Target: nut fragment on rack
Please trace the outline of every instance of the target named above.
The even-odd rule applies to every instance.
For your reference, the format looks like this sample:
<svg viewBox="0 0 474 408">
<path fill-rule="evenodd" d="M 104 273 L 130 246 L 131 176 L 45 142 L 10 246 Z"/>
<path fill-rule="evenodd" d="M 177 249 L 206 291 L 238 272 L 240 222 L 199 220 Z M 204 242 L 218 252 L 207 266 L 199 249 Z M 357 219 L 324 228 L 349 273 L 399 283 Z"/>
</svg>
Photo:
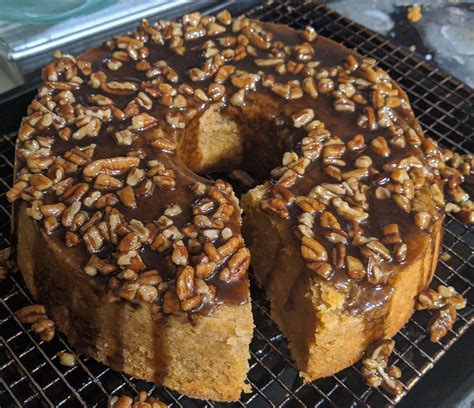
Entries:
<svg viewBox="0 0 474 408">
<path fill-rule="evenodd" d="M 62 351 L 64 352 L 60 352 L 56 355 L 59 357 L 59 363 L 64 366 L 69 367 L 73 367 L 77 364 L 77 360 L 75 355 L 72 353 L 66 352 Z"/>
<path fill-rule="evenodd" d="M 55 326 L 54 322 L 47 317 L 45 306 L 37 304 L 32 304 L 34 305 L 27 306 L 21 309 L 15 314 L 19 321 L 24 324 L 31 324 L 33 331 L 39 335 L 43 341 L 47 342 L 51 341 L 55 334 Z"/>
<path fill-rule="evenodd" d="M 466 301 L 464 297 L 458 293 L 456 291 L 452 286 L 439 285 L 436 291 L 432 289 L 426 289 L 419 294 L 417 298 L 416 307 L 417 310 L 437 310 L 447 305 L 453 306 L 457 310 L 463 309 L 466 305 Z"/>
<path fill-rule="evenodd" d="M 428 324 L 428 329 L 430 333 L 430 340 L 433 342 L 437 342 L 447 334 L 452 328 L 456 319 L 456 310 L 452 305 L 447 305 L 439 310 L 433 315 Z"/>
<path fill-rule="evenodd" d="M 432 289 L 427 289 L 423 291 L 418 295 L 416 305 L 416 310 L 436 310 L 436 313 L 433 315 L 428 324 L 428 329 L 430 333 L 430 340 L 433 342 L 439 341 L 443 337 L 444 337 L 453 326 L 457 316 L 457 310 L 463 309 L 466 305 L 466 301 L 463 296 L 457 293 L 453 287 L 449 286 L 439 285 L 436 291 Z"/>
<path fill-rule="evenodd" d="M 7 276 L 9 271 L 14 267 L 14 262 L 10 259 L 11 257 L 11 252 L 12 252 L 10 247 L 8 247 L 0 250 L 0 281 L 5 280 Z"/>
<path fill-rule="evenodd" d="M 474 168 L 474 159 L 473 155 L 469 153 L 464 155 L 460 155 L 447 150 L 442 152 L 442 157 L 445 163 L 445 167 L 441 174 L 441 178 L 445 181 L 446 199 L 445 211 L 449 213 L 454 213 L 456 217 L 466 224 L 470 225 L 474 225 L 474 205 L 472 199 L 472 186 L 474 182 L 473 176 Z M 465 184 L 465 188 L 460 186 Z"/>
<path fill-rule="evenodd" d="M 363 360 L 362 361 L 362 375 L 366 384 L 372 387 L 377 387 L 381 386 L 387 391 L 393 395 L 398 395 L 402 393 L 403 389 L 401 382 L 397 379 L 401 376 L 401 371 L 395 366 L 388 366 L 388 360 L 393 350 L 395 342 L 391 339 L 382 339 L 373 344 L 366 352 Z"/>
<path fill-rule="evenodd" d="M 108 404 L 108 408 L 164 408 L 168 407 L 168 405 L 154 397 L 148 397 L 148 394 L 144 391 L 140 391 L 138 395 L 134 398 L 130 397 L 126 395 L 119 396 L 113 396 L 109 399 Z"/>
</svg>

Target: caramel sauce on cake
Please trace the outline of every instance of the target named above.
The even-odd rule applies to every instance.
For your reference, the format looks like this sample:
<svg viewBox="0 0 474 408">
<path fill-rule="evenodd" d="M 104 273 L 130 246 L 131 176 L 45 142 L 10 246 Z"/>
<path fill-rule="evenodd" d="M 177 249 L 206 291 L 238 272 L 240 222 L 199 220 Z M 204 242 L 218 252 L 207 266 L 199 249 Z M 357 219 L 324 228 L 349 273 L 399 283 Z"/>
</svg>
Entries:
<svg viewBox="0 0 474 408">
<path fill-rule="evenodd" d="M 303 32 L 242 17 L 233 20 L 226 11 L 214 17 L 191 13 L 179 22 L 142 22 L 137 32 L 116 37 L 81 56 L 61 55 L 42 72 L 44 81 L 19 131 L 16 183 L 7 198 L 28 202 L 27 214 L 41 225 L 42 233 L 64 247 L 84 269 L 96 293 L 112 302 L 152 303 L 166 315 L 211 315 L 219 304 L 240 305 L 249 301 L 247 271 L 251 258 L 240 232 L 240 209 L 231 186 L 223 180 L 211 181 L 197 175 L 210 171 L 227 171 L 242 167 L 264 186 L 259 206 L 300 252 L 293 255 L 306 265 L 301 275 L 311 280 L 328 282 L 343 295 L 346 314 L 367 317 L 367 329 L 377 331 L 393 292 L 391 272 L 418 257 L 416 245 L 408 246 L 405 238 L 421 233 L 430 239 L 432 228 L 444 218 L 443 180 L 450 180 L 448 189 L 457 211 L 472 220 L 472 203 L 459 185 L 470 175 L 472 158 L 442 152 L 433 140 L 424 136 L 404 92 L 375 62 L 318 35 L 310 26 Z M 236 130 L 234 144 L 223 159 L 206 162 L 206 155 L 222 142 L 218 134 L 205 149 L 198 147 L 196 127 L 215 108 L 221 122 Z M 291 309 L 295 300 L 290 293 L 284 308 Z"/>
</svg>

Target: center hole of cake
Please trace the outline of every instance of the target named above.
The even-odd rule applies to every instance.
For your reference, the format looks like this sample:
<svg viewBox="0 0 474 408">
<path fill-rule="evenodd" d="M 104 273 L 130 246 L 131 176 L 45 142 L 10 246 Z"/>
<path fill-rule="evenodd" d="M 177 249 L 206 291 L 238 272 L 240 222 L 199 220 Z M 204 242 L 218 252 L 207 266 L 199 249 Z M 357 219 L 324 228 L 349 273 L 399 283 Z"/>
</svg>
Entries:
<svg viewBox="0 0 474 408">
<path fill-rule="evenodd" d="M 248 174 L 258 185 L 269 179 L 272 169 L 280 165 L 283 148 L 279 146 L 278 137 L 274 120 L 270 117 L 266 117 L 259 112 L 250 111 L 245 114 L 240 110 L 220 106 L 216 104 L 207 109 L 192 125 L 188 127 L 179 149 L 179 154 L 182 159 L 191 170 L 203 176 L 213 178 L 224 178 L 236 186 L 236 191 L 240 193 L 249 188 L 245 183 L 235 178 L 235 171 L 240 170 Z"/>
</svg>

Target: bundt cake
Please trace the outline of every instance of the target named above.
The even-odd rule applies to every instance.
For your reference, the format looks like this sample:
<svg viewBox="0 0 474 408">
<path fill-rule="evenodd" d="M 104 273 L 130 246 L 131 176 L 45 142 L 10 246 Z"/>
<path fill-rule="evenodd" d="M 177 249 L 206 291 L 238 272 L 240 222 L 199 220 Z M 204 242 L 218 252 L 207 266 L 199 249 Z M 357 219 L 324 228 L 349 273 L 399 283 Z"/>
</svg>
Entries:
<svg viewBox="0 0 474 408">
<path fill-rule="evenodd" d="M 272 316 L 288 340 L 291 353 L 306 381 L 328 376 L 356 362 L 371 341 L 394 335 L 412 314 L 416 294 L 430 282 L 437 261 L 442 232 L 443 198 L 439 175 L 443 162 L 436 143 L 425 137 L 412 112 L 405 92 L 375 63 L 319 35 L 309 26 L 303 32 L 242 17 L 234 19 L 225 11 L 215 16 L 185 15 L 180 22 L 142 22 L 137 32 L 117 37 L 77 57 L 57 53 L 55 61 L 43 70 L 44 81 L 20 128 L 16 156 L 16 182 L 7 196 L 14 204 L 14 220 L 19 268 L 32 295 L 45 306 L 56 326 L 77 350 L 113 368 L 197 398 L 230 401 L 251 388 L 245 382 L 253 328 L 247 271 L 252 253 L 254 275 L 270 299 Z M 241 209 L 231 186 L 224 180 L 211 181 L 198 175 L 242 169 L 260 184 L 243 195 L 244 221 L 241 234 Z"/>
</svg>

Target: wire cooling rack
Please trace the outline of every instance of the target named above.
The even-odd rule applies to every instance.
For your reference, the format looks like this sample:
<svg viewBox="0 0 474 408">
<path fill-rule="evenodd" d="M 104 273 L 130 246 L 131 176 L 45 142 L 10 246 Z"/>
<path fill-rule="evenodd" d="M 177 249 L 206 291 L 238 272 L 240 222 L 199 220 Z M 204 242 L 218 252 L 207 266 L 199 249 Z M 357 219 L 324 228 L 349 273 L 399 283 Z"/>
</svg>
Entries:
<svg viewBox="0 0 474 408">
<path fill-rule="evenodd" d="M 359 363 L 331 377 L 308 384 L 303 384 L 290 357 L 285 339 L 269 318 L 269 306 L 262 292 L 254 284 L 252 289 L 253 307 L 256 328 L 251 347 L 250 371 L 248 376 L 253 392 L 242 397 L 241 401 L 226 406 L 270 407 L 275 406 L 380 406 L 396 404 L 456 341 L 472 322 L 474 295 L 469 276 L 474 267 L 474 227 L 470 229 L 448 215 L 443 250 L 447 254 L 439 264 L 434 283 L 451 285 L 468 299 L 468 307 L 460 312 L 454 327 L 440 342 L 431 343 L 426 328 L 430 312 L 416 313 L 405 327 L 395 336 L 396 349 L 392 360 L 401 368 L 404 393 L 395 399 L 382 390 L 368 388 L 361 379 Z M 13 313 L 33 301 L 26 291 L 20 275 L 16 272 L 0 283 L 0 407 L 25 407 L 48 406 L 65 407 L 88 406 L 105 406 L 110 395 L 133 394 L 143 390 L 169 404 L 192 407 L 224 405 L 210 402 L 197 401 L 114 371 L 84 356 L 78 356 L 78 366 L 70 368 L 60 365 L 57 353 L 61 351 L 72 351 L 61 334 L 48 344 L 43 342 L 15 318 Z M 310 24 L 320 33 L 362 53 L 375 58 L 407 92 L 420 122 L 427 134 L 440 141 L 442 145 L 460 152 L 473 151 L 472 119 L 470 115 L 474 93 L 471 89 L 439 70 L 415 58 L 383 37 L 314 2 L 282 1 L 259 6 L 249 11 L 248 15 L 262 20 L 282 23 L 300 29 Z M 5 194 L 12 182 L 15 134 L 0 136 L 0 247 L 10 246 L 10 210 Z"/>
</svg>

